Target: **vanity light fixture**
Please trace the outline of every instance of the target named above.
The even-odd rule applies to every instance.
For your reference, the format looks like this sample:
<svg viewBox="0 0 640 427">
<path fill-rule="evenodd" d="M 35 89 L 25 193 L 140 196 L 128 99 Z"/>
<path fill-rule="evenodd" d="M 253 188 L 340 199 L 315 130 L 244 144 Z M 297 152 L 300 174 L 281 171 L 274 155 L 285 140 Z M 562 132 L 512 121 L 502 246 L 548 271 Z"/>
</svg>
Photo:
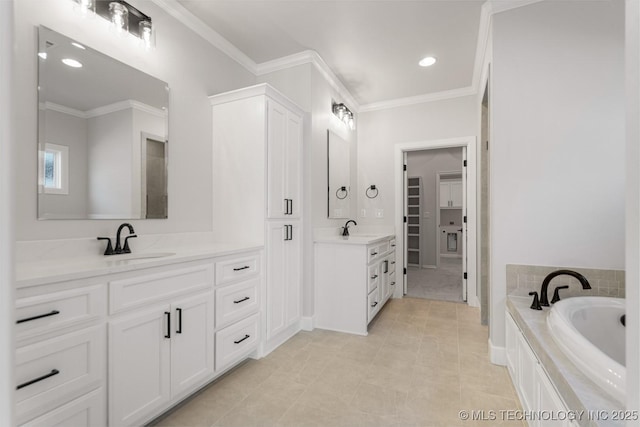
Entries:
<svg viewBox="0 0 640 427">
<path fill-rule="evenodd" d="M 352 112 L 342 103 L 335 103 L 335 101 L 332 105 L 332 111 L 334 115 L 343 122 L 348 125 L 351 130 L 355 130 L 355 125 L 354 116 Z"/>
<path fill-rule="evenodd" d="M 83 64 L 76 60 L 69 58 L 65 58 L 61 60 L 65 65 L 66 65 L 73 68 L 80 68 L 84 65 Z"/>
<path fill-rule="evenodd" d="M 428 56 L 419 61 L 419 65 L 422 67 L 428 67 L 434 65 L 437 61 L 436 57 Z"/>
<path fill-rule="evenodd" d="M 155 46 L 155 33 L 153 30 L 152 19 L 132 5 L 123 0 L 73 0 L 84 11 L 93 11 L 97 15 L 111 22 L 113 28 L 116 33 L 121 34 L 128 33 L 140 39 L 143 46 L 147 49 Z"/>
</svg>

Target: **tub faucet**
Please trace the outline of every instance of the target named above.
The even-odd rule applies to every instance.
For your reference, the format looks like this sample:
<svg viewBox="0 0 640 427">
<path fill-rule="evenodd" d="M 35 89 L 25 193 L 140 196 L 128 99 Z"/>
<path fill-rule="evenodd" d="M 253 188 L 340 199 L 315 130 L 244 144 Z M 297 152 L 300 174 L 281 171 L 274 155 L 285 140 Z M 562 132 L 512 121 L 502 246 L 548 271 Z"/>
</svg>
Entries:
<svg viewBox="0 0 640 427">
<path fill-rule="evenodd" d="M 584 289 L 592 289 L 587 279 L 581 274 L 577 272 L 570 270 L 556 270 L 556 271 L 549 273 L 544 279 L 542 283 L 540 295 L 540 306 L 549 306 L 548 297 L 548 287 L 551 280 L 557 276 L 562 275 L 568 275 L 573 277 L 577 279 L 581 284 Z"/>
<path fill-rule="evenodd" d="M 342 236 L 349 236 L 349 224 L 352 223 L 357 226 L 357 225 L 356 221 L 352 220 L 348 220 L 343 228 Z"/>
<path fill-rule="evenodd" d="M 131 253 L 128 243 L 128 239 L 137 237 L 137 236 L 132 225 L 128 223 L 124 223 L 119 226 L 117 231 L 116 244 L 112 254 L 124 254 Z M 121 233 L 123 228 L 128 227 L 129 235 L 125 239 L 124 243 L 124 247 L 121 247 Z"/>
</svg>

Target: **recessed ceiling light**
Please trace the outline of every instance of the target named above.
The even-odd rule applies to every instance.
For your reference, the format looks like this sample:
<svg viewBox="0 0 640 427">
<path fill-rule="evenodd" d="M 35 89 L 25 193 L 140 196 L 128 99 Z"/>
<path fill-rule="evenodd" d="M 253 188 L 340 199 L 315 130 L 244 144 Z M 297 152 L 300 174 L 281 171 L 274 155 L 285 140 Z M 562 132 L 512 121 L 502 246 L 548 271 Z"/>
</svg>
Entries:
<svg viewBox="0 0 640 427">
<path fill-rule="evenodd" d="M 41 59 L 47 59 L 47 53 L 45 52 L 39 52 L 38 55 Z"/>
<path fill-rule="evenodd" d="M 428 67 L 434 65 L 436 62 L 437 61 L 435 57 L 428 56 L 419 61 L 419 65 L 423 67 Z"/>
<path fill-rule="evenodd" d="M 67 58 L 61 60 L 66 65 L 75 68 L 79 68 L 83 66 L 79 61 L 73 59 Z"/>
<path fill-rule="evenodd" d="M 85 50 L 86 48 L 82 45 L 76 42 L 73 42 L 70 44 L 80 49 Z"/>
</svg>

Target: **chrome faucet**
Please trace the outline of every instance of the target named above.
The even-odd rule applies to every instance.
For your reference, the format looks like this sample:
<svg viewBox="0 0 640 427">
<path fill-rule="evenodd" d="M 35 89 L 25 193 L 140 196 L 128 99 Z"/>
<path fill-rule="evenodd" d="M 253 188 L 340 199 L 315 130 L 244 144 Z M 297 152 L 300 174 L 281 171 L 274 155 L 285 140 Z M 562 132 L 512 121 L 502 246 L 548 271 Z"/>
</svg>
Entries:
<svg viewBox="0 0 640 427">
<path fill-rule="evenodd" d="M 587 279 L 581 274 L 577 272 L 570 270 L 556 270 L 556 271 L 549 273 L 545 278 L 542 283 L 540 295 L 540 306 L 549 306 L 548 297 L 548 287 L 552 279 L 560 275 L 568 275 L 573 277 L 577 279 L 581 284 L 584 289 L 592 289 Z"/>
<path fill-rule="evenodd" d="M 348 220 L 343 228 L 342 236 L 349 236 L 349 224 L 352 223 L 357 226 L 357 225 L 356 221 L 352 220 Z"/>
</svg>

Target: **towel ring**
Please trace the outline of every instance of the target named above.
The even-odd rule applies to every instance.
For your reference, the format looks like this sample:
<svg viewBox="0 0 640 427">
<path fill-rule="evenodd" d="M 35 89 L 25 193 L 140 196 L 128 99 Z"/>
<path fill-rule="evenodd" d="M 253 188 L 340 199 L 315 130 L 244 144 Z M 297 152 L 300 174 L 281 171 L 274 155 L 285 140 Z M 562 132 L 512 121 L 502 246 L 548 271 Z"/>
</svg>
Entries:
<svg viewBox="0 0 640 427">
<path fill-rule="evenodd" d="M 371 199 L 375 198 L 378 196 L 378 192 L 379 192 L 375 185 L 370 185 L 372 186 L 368 187 L 365 193 L 368 198 Z M 370 195 L 370 191 L 371 193 L 373 195 Z M 372 192 L 375 191 L 375 193 Z"/>
<path fill-rule="evenodd" d="M 348 191 L 346 187 L 344 186 L 337 188 L 336 195 L 337 199 L 341 200 L 345 199 L 348 195 Z M 339 195 L 344 194 L 342 197 Z"/>
</svg>

